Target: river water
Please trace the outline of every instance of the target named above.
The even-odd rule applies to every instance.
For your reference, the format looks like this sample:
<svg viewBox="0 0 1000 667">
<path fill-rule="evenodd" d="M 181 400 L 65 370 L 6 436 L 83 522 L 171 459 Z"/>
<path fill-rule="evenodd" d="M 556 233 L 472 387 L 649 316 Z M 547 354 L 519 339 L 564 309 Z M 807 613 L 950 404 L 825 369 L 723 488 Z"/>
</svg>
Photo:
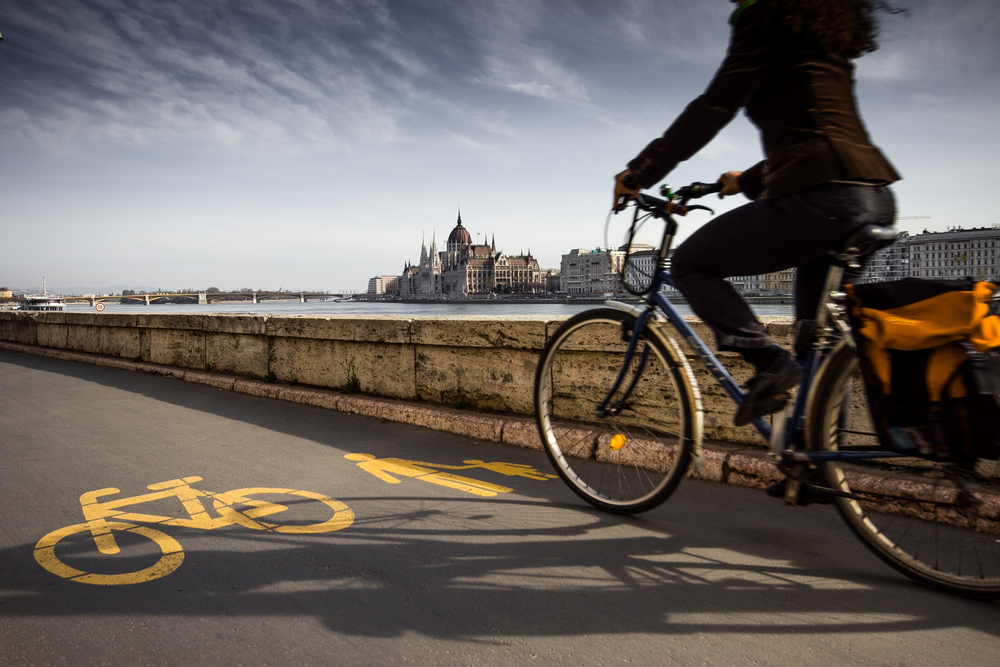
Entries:
<svg viewBox="0 0 1000 667">
<path fill-rule="evenodd" d="M 254 303 L 246 302 L 213 303 L 208 305 L 178 304 L 125 305 L 107 302 L 104 313 L 153 314 L 175 314 L 182 313 L 205 314 L 213 313 L 267 315 L 346 315 L 362 317 L 373 315 L 406 316 L 512 316 L 521 315 L 567 317 L 598 306 L 594 304 L 477 303 L 471 302 L 430 304 L 424 303 L 348 302 L 317 301 L 302 303 L 295 301 Z M 758 316 L 792 316 L 792 305 L 754 305 L 753 310 Z M 66 304 L 66 312 L 96 312 L 94 307 L 87 304 Z M 683 315 L 694 314 L 687 305 L 677 305 L 677 310 Z"/>
</svg>

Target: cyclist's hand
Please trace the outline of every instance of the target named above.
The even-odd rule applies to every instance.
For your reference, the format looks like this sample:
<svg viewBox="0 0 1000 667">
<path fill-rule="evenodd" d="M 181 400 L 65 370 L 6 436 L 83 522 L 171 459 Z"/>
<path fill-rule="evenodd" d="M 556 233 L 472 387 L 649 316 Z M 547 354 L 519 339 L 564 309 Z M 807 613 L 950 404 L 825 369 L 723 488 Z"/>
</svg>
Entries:
<svg viewBox="0 0 1000 667">
<path fill-rule="evenodd" d="M 726 196 L 730 196 L 738 194 L 742 191 L 738 179 L 743 172 L 730 171 L 721 175 L 718 182 L 723 184 L 723 188 L 718 195 L 720 199 Z"/>
<path fill-rule="evenodd" d="M 625 170 L 615 176 L 614 200 L 612 210 L 617 211 L 624 210 L 625 206 L 628 202 L 639 194 L 639 188 L 635 187 L 632 182 L 630 170 Z M 628 183 L 625 182 L 628 178 Z"/>
</svg>

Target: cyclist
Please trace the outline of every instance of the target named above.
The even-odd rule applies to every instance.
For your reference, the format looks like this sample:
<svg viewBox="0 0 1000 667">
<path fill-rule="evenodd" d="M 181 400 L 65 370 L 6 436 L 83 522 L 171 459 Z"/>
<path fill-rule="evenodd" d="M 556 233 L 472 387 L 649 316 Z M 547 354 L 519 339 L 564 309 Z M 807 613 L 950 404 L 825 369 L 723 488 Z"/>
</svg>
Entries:
<svg viewBox="0 0 1000 667">
<path fill-rule="evenodd" d="M 740 426 L 782 407 L 787 391 L 801 381 L 801 370 L 788 352 L 776 344 L 726 278 L 737 275 L 757 275 L 796 267 L 795 320 L 813 319 L 831 257 L 827 252 L 856 227 L 869 223 L 893 225 L 895 216 L 894 198 L 887 185 L 901 178 L 869 138 L 856 108 L 852 59 L 877 49 L 877 10 L 895 11 L 879 0 L 730 0 L 738 5 L 729 20 L 734 29 L 727 56 L 705 93 L 690 103 L 664 134 L 653 141 L 615 177 L 615 208 L 655 184 L 708 143 L 742 108 L 761 131 L 766 159 L 745 171 L 723 173 L 721 197 L 743 193 L 752 201 L 702 226 L 674 251 L 671 267 L 674 282 L 694 311 L 714 332 L 718 349 L 737 352 L 757 369 L 733 422 Z M 845 275 L 847 283 L 858 275 Z"/>
</svg>

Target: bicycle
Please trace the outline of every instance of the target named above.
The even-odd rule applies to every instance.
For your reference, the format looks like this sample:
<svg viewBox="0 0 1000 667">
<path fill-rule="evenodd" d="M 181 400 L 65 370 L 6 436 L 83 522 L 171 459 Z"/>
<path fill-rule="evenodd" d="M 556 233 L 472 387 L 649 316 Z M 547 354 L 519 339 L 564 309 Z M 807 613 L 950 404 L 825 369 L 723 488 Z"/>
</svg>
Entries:
<svg viewBox="0 0 1000 667">
<path fill-rule="evenodd" d="M 900 455 L 880 445 L 864 398 L 856 348 L 846 319 L 848 304 L 840 285 L 845 269 L 860 269 L 865 258 L 896 240 L 893 228 L 866 224 L 836 246 L 815 320 L 802 328 L 795 345 L 804 376 L 794 398 L 769 421 L 760 417 L 752 425 L 769 443 L 769 458 L 786 477 L 784 502 L 789 508 L 813 499 L 833 503 L 854 533 L 883 561 L 914 580 L 951 592 L 980 598 L 1000 598 L 1000 485 L 995 471 L 989 475 L 981 466 L 940 463 Z M 686 355 L 669 330 L 686 342 L 729 397 L 739 406 L 745 393 L 660 289 L 673 284 L 668 267 L 669 251 L 679 225 L 674 217 L 705 209 L 688 201 L 721 190 L 721 184 L 694 183 L 673 193 L 663 186 L 664 200 L 641 193 L 632 201 L 635 210 L 627 239 L 623 284 L 637 230 L 650 217 L 664 222 L 663 236 L 656 254 L 656 267 L 644 288 L 626 285 L 630 292 L 644 297 L 642 308 L 612 301 L 568 319 L 549 337 L 537 365 L 534 388 L 535 418 L 546 453 L 559 475 L 577 495 L 597 508 L 626 515 L 655 508 L 672 494 L 690 467 L 702 468 L 703 411 L 700 391 Z"/>
<path fill-rule="evenodd" d="M 116 585 L 140 583 L 163 577 L 175 571 L 184 561 L 183 550 L 179 542 L 162 531 L 128 522 L 137 522 L 209 530 L 236 524 L 254 530 L 291 534 L 307 534 L 337 531 L 349 527 L 354 521 L 354 513 L 342 502 L 314 492 L 280 488 L 257 487 L 236 489 L 221 494 L 195 489 L 190 484 L 201 481 L 201 477 L 184 477 L 147 486 L 152 493 L 101 502 L 99 498 L 121 492 L 115 488 L 106 488 L 84 493 L 80 500 L 86 522 L 55 530 L 46 535 L 35 545 L 34 557 L 41 566 L 55 575 L 81 583 L 100 585 Z M 99 552 L 106 555 L 119 555 L 120 550 L 114 534 L 117 530 L 123 536 L 135 535 L 151 540 L 162 553 L 155 563 L 139 570 L 112 574 L 87 572 L 68 565 L 56 555 L 56 547 L 63 539 L 84 532 L 90 532 Z M 176 497 L 189 518 L 174 518 L 159 515 L 124 512 L 120 508 Z M 291 509 L 285 505 L 250 497 L 284 495 L 297 496 L 296 503 L 319 503 L 315 508 L 300 508 L 293 520 L 284 524 L 261 521 L 261 519 Z M 217 517 L 210 517 L 200 498 L 212 498 Z M 333 511 L 332 517 L 324 521 L 314 522 L 316 510 L 324 512 Z"/>
</svg>

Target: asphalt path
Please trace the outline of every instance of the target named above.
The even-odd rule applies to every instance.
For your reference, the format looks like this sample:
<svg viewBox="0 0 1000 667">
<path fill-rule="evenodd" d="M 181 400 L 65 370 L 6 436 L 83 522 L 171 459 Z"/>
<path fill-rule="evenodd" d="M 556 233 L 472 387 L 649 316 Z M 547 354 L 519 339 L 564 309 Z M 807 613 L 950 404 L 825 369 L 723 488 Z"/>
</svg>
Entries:
<svg viewBox="0 0 1000 667">
<path fill-rule="evenodd" d="M 639 517 L 618 517 L 592 510 L 554 478 L 542 453 L 144 374 L 0 351 L 0 617 L 0 665 L 376 665 L 637 664 L 780 665 L 996 665 L 1000 649 L 1000 605 L 958 598 L 923 588 L 883 565 L 855 540 L 829 506 L 788 510 L 761 492 L 688 479 L 668 503 Z M 99 553 L 82 505 L 104 513 L 119 554 Z M 114 505 L 115 499 L 145 495 L 148 502 Z M 196 495 L 187 489 L 230 495 Z"/>
</svg>

